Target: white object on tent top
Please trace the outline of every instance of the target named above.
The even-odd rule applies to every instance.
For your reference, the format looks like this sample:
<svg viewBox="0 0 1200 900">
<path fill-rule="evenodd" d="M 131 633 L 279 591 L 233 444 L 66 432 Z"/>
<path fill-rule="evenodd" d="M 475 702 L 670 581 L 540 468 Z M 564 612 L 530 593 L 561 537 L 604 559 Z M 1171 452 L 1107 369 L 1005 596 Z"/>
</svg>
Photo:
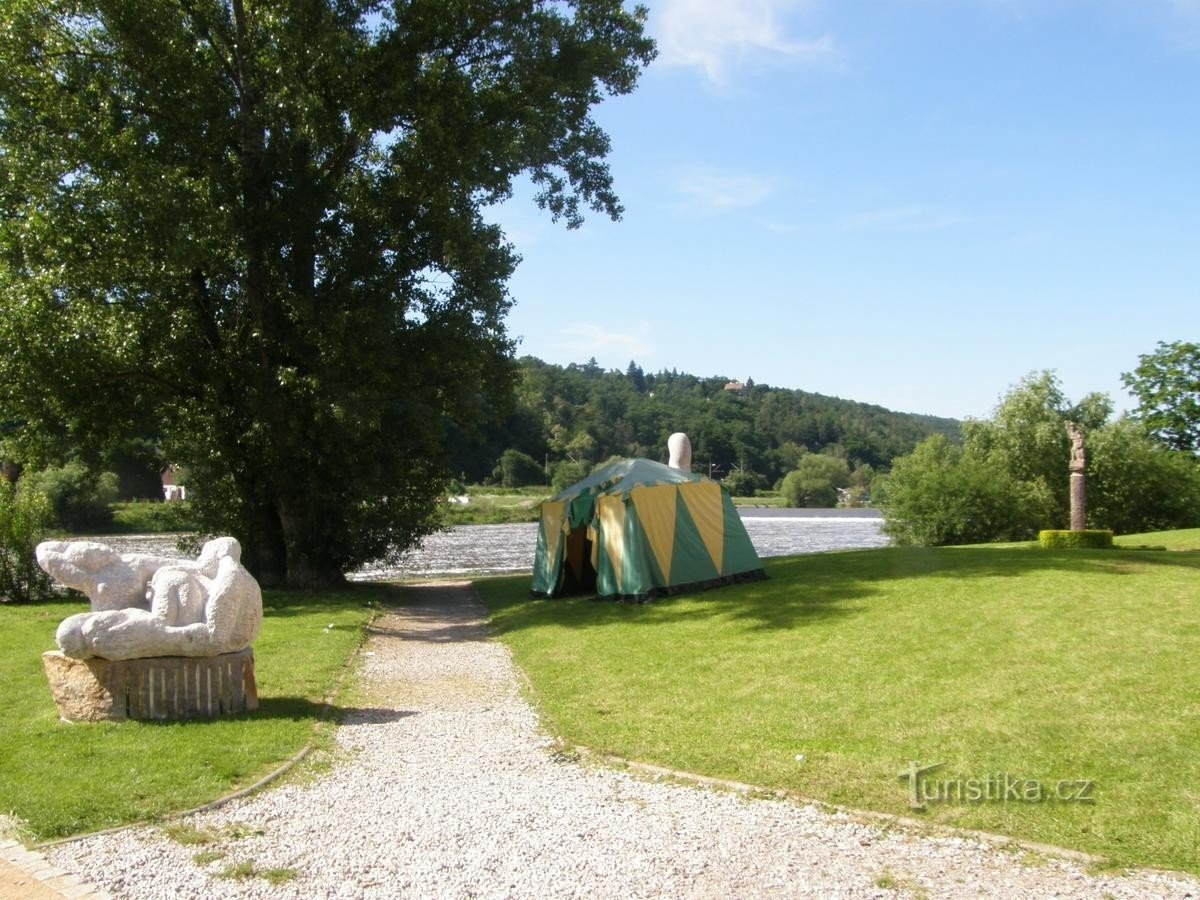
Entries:
<svg viewBox="0 0 1200 900">
<path fill-rule="evenodd" d="M 669 467 L 690 472 L 691 468 L 692 449 L 689 439 L 685 433 L 680 432 L 672 434 L 668 439 Z"/>
</svg>

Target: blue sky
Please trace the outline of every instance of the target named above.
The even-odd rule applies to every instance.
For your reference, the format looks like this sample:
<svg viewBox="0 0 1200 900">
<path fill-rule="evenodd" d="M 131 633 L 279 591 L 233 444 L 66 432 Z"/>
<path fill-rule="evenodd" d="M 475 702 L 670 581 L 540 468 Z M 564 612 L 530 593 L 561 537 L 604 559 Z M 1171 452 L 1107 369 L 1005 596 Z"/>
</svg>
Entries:
<svg viewBox="0 0 1200 900">
<path fill-rule="evenodd" d="M 650 4 L 650 27 L 661 52 L 633 95 L 607 100 L 595 114 L 612 139 L 611 169 L 626 212 L 619 224 L 593 213 L 576 232 L 550 222 L 523 191 L 493 212 L 524 259 L 510 286 L 517 304 L 508 322 L 522 353 L 563 364 L 595 358 L 605 368 L 675 369 L 825 393 L 902 410 L 958 417 L 989 415 L 1000 395 L 1030 370 L 1055 369 L 1072 400 L 1094 390 L 1109 392 L 1120 409 L 1132 406 L 1119 381 L 1157 342 L 1200 338 L 1200 0 L 659 0 Z"/>
</svg>

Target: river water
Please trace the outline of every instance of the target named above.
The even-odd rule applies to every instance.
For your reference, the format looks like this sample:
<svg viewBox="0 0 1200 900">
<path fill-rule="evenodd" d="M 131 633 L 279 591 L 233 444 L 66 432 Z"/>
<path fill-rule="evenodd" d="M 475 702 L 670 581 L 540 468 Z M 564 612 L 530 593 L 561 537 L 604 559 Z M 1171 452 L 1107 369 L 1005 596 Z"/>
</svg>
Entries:
<svg viewBox="0 0 1200 900">
<path fill-rule="evenodd" d="M 349 577 L 363 581 L 452 577 L 531 572 L 536 545 L 537 525 L 533 523 L 458 526 L 426 537 L 419 547 L 404 554 L 397 563 L 366 566 Z M 817 510 L 743 509 L 739 511 L 756 550 L 761 558 L 887 546 L 888 538 L 881 532 L 883 521 L 874 510 Z M 174 536 L 108 536 L 95 538 L 122 551 L 176 555 Z"/>
</svg>

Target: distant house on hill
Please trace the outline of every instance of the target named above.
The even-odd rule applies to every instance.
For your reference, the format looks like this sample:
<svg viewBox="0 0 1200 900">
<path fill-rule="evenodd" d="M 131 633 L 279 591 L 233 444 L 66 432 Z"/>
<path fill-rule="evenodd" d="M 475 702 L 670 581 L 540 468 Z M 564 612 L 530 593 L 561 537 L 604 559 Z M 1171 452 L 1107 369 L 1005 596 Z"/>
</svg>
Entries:
<svg viewBox="0 0 1200 900">
<path fill-rule="evenodd" d="M 731 381 L 725 384 L 724 389 L 725 391 L 740 394 L 746 390 L 746 384 L 736 381 Z"/>
</svg>

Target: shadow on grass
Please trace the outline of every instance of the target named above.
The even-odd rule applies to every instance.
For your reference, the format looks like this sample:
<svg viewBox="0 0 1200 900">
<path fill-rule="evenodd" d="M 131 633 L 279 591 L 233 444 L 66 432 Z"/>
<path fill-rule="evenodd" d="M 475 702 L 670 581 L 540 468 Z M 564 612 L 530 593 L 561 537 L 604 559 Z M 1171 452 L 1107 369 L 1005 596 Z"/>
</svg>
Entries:
<svg viewBox="0 0 1200 900">
<path fill-rule="evenodd" d="M 261 721 L 280 720 L 315 723 L 325 717 L 340 724 L 386 724 L 417 715 L 416 711 L 374 707 L 343 706 L 315 701 L 301 697 L 282 696 L 261 698 L 258 709 L 233 716 L 222 716 L 181 720 L 139 720 L 139 724 L 149 726 L 162 726 L 175 728 L 181 725 L 200 728 L 211 725 L 220 725 L 232 721 Z"/>
<path fill-rule="evenodd" d="M 752 629 L 787 629 L 855 614 L 890 581 L 929 578 L 955 579 L 1016 578 L 1036 573 L 1057 572 L 1082 576 L 1132 576 L 1147 567 L 1186 569 L 1200 574 L 1200 554 L 1111 550 L 1074 550 L 1052 551 L 1026 547 L 1016 548 L 961 547 L 953 548 L 889 548 L 769 559 L 765 563 L 768 580 L 705 592 L 664 598 L 645 604 L 594 602 L 582 597 L 530 601 L 514 584 L 480 591 L 491 612 L 491 625 L 500 632 L 550 625 L 562 627 L 594 627 L 614 623 L 659 623 L 718 617 L 745 621 Z"/>
</svg>

